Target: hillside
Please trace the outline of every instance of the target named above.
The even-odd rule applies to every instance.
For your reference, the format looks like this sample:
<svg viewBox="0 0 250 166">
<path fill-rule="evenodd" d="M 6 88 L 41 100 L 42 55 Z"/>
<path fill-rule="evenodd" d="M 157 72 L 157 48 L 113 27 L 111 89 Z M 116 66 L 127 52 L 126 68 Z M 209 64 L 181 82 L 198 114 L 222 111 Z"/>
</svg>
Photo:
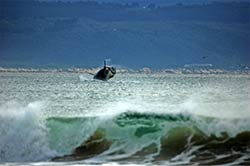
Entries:
<svg viewBox="0 0 250 166">
<path fill-rule="evenodd" d="M 250 65 L 249 48 L 250 43 L 249 20 L 249 3 L 215 3 L 203 5 L 178 5 L 163 7 L 151 5 L 144 8 L 138 4 L 131 4 L 123 5 L 119 4 L 88 2 L 76 2 L 72 3 L 62 2 L 11 1 L 1 1 L 0 30 L 1 34 L 0 45 L 0 66 L 54 66 L 66 67 L 70 66 L 91 67 L 101 64 L 103 59 L 108 58 L 112 59 L 112 62 L 123 67 L 138 68 L 146 66 L 154 68 L 179 67 L 188 64 L 198 64 L 202 63 L 211 64 L 216 67 L 221 67 L 226 68 Z"/>
</svg>

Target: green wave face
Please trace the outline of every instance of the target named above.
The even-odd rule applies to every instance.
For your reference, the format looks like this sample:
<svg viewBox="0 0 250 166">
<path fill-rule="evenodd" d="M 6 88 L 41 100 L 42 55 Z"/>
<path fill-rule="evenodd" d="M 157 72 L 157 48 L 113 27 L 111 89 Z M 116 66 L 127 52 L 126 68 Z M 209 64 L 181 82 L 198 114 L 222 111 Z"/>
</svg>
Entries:
<svg viewBox="0 0 250 166">
<path fill-rule="evenodd" d="M 130 112 L 126 112 L 112 118 L 107 119 L 103 119 L 96 117 L 69 118 L 57 117 L 47 119 L 47 126 L 49 130 L 50 146 L 63 155 L 52 159 L 58 161 L 67 161 L 82 160 L 92 158 L 97 158 L 102 160 L 123 162 L 131 161 L 140 163 L 144 163 L 148 161 L 157 163 L 165 161 L 171 161 L 175 162 L 185 160 L 192 155 L 188 162 L 194 162 L 198 161 L 202 164 L 207 164 L 210 162 L 216 164 L 220 162 L 216 156 L 219 155 L 225 155 L 234 156 L 229 159 L 222 160 L 226 163 L 234 161 L 243 158 L 247 155 L 250 148 L 250 132 L 243 129 L 235 134 L 231 134 L 230 131 L 222 127 L 216 131 L 212 132 L 206 131 L 206 128 L 214 127 L 219 125 L 223 126 L 221 120 L 211 118 L 190 116 L 190 114 L 150 114 Z M 238 120 L 231 120 L 235 123 Z"/>
<path fill-rule="evenodd" d="M 145 138 L 149 135 L 153 134 L 158 137 L 159 137 L 166 133 L 166 125 L 174 125 L 174 126 L 186 123 L 190 122 L 190 117 L 181 115 L 156 115 L 152 114 L 130 113 L 123 113 L 112 119 L 108 119 L 104 120 L 96 117 L 68 117 L 70 118 L 62 117 L 52 117 L 47 119 L 47 128 L 49 129 L 49 133 L 51 144 L 54 148 L 61 152 L 68 152 L 68 151 L 81 143 L 90 136 L 97 130 L 101 130 L 105 132 L 106 137 L 110 139 L 117 139 L 115 138 L 124 139 L 135 139 L 137 140 Z"/>
<path fill-rule="evenodd" d="M 85 139 L 96 129 L 92 127 L 94 124 L 95 118 L 75 118 L 55 117 L 51 117 L 53 118 L 48 118 L 46 122 L 46 125 L 49 131 L 49 136 L 50 146 L 54 149 L 56 149 L 59 153 L 66 154 L 64 153 L 69 153 Z"/>
</svg>

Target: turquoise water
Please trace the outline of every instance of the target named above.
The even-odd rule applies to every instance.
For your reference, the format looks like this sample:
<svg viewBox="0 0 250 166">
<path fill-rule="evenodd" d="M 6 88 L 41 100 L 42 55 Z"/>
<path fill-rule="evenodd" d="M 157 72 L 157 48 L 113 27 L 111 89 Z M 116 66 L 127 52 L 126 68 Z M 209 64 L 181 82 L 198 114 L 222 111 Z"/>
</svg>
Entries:
<svg viewBox="0 0 250 166">
<path fill-rule="evenodd" d="M 250 121 L 250 75 L 189 75 L 175 74 L 171 75 L 165 74 L 119 74 L 107 82 L 93 80 L 91 75 L 71 73 L 7 73 L 0 73 L 0 151 L 0 164 L 33 165 L 39 164 L 46 165 L 74 165 L 111 164 L 115 165 L 126 164 L 155 164 L 159 165 L 194 164 L 248 164 L 250 159 L 249 153 L 250 145 Z"/>
</svg>

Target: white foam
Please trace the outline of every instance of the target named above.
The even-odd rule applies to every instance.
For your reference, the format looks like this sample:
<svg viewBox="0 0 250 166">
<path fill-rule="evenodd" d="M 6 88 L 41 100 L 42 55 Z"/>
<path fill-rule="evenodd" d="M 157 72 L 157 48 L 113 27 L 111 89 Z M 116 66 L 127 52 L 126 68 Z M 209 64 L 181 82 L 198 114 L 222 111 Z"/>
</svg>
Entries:
<svg viewBox="0 0 250 166">
<path fill-rule="evenodd" d="M 216 97 L 214 102 L 210 97 L 209 102 L 205 100 L 207 96 L 203 94 L 203 97 L 200 92 L 199 95 L 195 94 L 191 95 L 187 100 L 180 104 L 177 112 L 185 112 L 190 114 L 195 122 L 197 127 L 201 130 L 208 135 L 213 134 L 220 136 L 222 132 L 227 132 L 228 135 L 233 137 L 238 133 L 245 131 L 250 131 L 250 120 L 249 122 L 250 114 L 250 104 L 247 100 L 245 101 L 238 101 L 240 100 L 234 102 L 225 100 L 226 101 L 217 101 Z M 204 120 L 205 116 L 206 117 L 215 118 L 209 122 Z M 225 96 L 226 100 L 228 98 Z"/>
<path fill-rule="evenodd" d="M 79 75 L 79 77 L 80 81 L 84 81 L 82 82 L 93 80 L 93 76 L 92 76 L 89 74 L 83 74 Z"/>
<path fill-rule="evenodd" d="M 192 95 L 190 95 L 188 99 L 183 102 L 180 106 L 180 110 L 189 112 L 193 114 L 207 116 L 207 117 L 224 118 L 230 119 L 243 118 L 250 118 L 250 103 L 248 99 L 235 101 L 208 101 L 205 100 L 206 97 L 212 97 L 210 96 L 203 96 L 196 94 Z M 215 100 L 216 100 L 216 95 L 214 99 Z M 236 112 L 237 109 L 237 114 Z"/>
<path fill-rule="evenodd" d="M 1 132 L 0 139 L 0 151 L 1 149 L 0 158 L 0 162 L 33 161 L 45 160 L 56 154 L 49 149 L 48 141 L 46 135 L 46 129 L 43 124 L 42 113 L 43 108 L 45 104 L 42 102 L 33 102 L 26 105 L 22 105 L 16 102 L 9 102 L 0 106 L 0 134 Z"/>
<path fill-rule="evenodd" d="M 135 103 L 128 101 L 124 100 L 124 101 L 111 102 L 104 105 L 85 115 L 85 116 L 89 116 L 102 117 L 104 119 L 108 119 L 118 115 L 122 113 L 131 111 L 133 112 L 137 112 L 141 110 L 143 110 L 140 105 L 136 105 Z"/>
</svg>

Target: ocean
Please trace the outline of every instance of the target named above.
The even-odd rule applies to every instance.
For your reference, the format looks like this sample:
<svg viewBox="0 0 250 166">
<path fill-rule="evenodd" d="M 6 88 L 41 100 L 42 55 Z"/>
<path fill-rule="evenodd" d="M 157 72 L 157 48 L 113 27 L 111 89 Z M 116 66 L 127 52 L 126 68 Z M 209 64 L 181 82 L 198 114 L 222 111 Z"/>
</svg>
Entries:
<svg viewBox="0 0 250 166">
<path fill-rule="evenodd" d="M 250 165 L 250 75 L 244 74 L 140 74 L 125 74 L 119 73 L 113 78 L 106 82 L 92 79 L 91 75 L 86 74 L 62 72 L 0 72 L 0 165 L 11 165 L 15 166 L 28 165 L 141 165 Z"/>
</svg>

